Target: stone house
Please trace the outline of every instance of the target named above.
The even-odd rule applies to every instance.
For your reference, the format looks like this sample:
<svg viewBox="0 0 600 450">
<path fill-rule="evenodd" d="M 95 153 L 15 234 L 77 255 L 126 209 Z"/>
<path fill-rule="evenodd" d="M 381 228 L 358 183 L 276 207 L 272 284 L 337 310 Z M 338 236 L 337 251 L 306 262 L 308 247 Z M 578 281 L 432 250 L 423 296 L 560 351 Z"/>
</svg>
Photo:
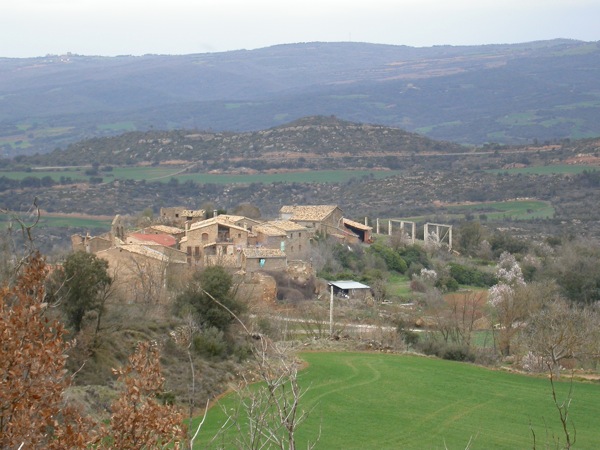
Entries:
<svg viewBox="0 0 600 450">
<path fill-rule="evenodd" d="M 110 235 L 111 234 L 107 233 L 102 235 L 93 237 L 88 234 L 86 236 L 75 234 L 71 236 L 71 242 L 73 252 L 79 251 L 83 251 L 87 253 L 97 254 L 100 251 L 108 249 L 112 246 L 112 240 Z"/>
<path fill-rule="evenodd" d="M 281 220 L 277 220 L 264 223 L 253 228 L 253 231 L 256 235 L 257 244 L 262 247 L 278 249 L 284 252 L 289 260 L 298 260 L 303 259 L 309 254 L 309 242 L 310 234 L 307 228 L 300 224 L 291 221 Z"/>
<path fill-rule="evenodd" d="M 149 234 L 166 234 L 172 236 L 179 242 L 181 238 L 185 237 L 185 230 L 182 228 L 165 225 L 151 225 L 141 230 L 142 233 Z"/>
<path fill-rule="evenodd" d="M 287 259 L 285 253 L 278 249 L 267 248 L 263 247 L 255 247 L 253 248 L 246 248 L 241 251 L 241 267 L 245 272 L 250 273 L 260 271 L 268 271 L 285 270 L 287 263 Z"/>
<path fill-rule="evenodd" d="M 228 221 L 238 226 L 251 230 L 253 227 L 262 223 L 261 221 L 243 216 L 226 214 L 221 214 L 217 216 Z"/>
<path fill-rule="evenodd" d="M 125 236 L 123 220 L 120 215 L 116 215 L 111 224 L 111 230 L 98 236 L 90 236 L 89 233 L 84 236 L 75 234 L 71 236 L 72 251 L 83 251 L 87 253 L 95 254 L 110 247 L 122 242 Z"/>
<path fill-rule="evenodd" d="M 166 299 L 167 287 L 170 281 L 181 277 L 187 269 L 186 254 L 173 248 L 164 247 L 159 245 L 149 246 L 137 244 L 125 244 L 97 252 L 96 256 L 107 261 L 109 274 L 114 280 L 113 284 L 115 291 L 120 298 L 128 302 L 153 304 L 164 303 Z"/>
<path fill-rule="evenodd" d="M 248 243 L 249 230 L 234 224 L 219 216 L 214 218 L 194 223 L 187 229 L 186 234 L 180 241 L 180 249 L 186 253 L 188 264 L 201 266 L 218 264 L 228 267 L 240 267 L 240 254 L 243 249 L 247 247 Z"/>
<path fill-rule="evenodd" d="M 206 216 L 206 211 L 202 209 L 194 210 L 180 206 L 175 207 L 160 208 L 160 220 L 164 223 L 171 224 L 182 228 L 186 223 L 186 222 L 193 223 L 204 220 Z"/>
<path fill-rule="evenodd" d="M 343 232 L 342 219 L 343 221 L 343 212 L 337 205 L 297 205 L 293 206 L 283 206 L 278 213 L 281 220 L 288 220 L 296 223 L 305 226 L 310 234 L 320 233 L 324 235 L 329 235 Z"/>
</svg>

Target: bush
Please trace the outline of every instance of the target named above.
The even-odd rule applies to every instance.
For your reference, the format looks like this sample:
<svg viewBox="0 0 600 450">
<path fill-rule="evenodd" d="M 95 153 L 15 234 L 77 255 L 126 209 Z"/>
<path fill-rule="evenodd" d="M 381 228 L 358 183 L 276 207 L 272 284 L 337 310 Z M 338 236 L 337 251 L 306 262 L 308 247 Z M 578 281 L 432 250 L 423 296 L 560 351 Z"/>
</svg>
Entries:
<svg viewBox="0 0 600 450">
<path fill-rule="evenodd" d="M 459 288 L 459 284 L 453 277 L 449 276 L 441 276 L 437 281 L 435 285 L 437 287 L 443 292 L 456 292 Z"/>
<path fill-rule="evenodd" d="M 443 359 L 455 361 L 474 362 L 476 358 L 476 356 L 469 347 L 455 343 L 449 343 L 434 339 L 425 339 L 418 342 L 416 346 L 417 350 L 427 355 L 433 355 Z"/>
<path fill-rule="evenodd" d="M 458 344 L 447 344 L 442 347 L 442 352 L 439 356 L 444 359 L 454 361 L 475 362 L 475 356 L 468 347 Z"/>
<path fill-rule="evenodd" d="M 406 261 L 402 258 L 398 252 L 380 242 L 375 242 L 370 248 L 371 252 L 381 257 L 385 262 L 388 270 L 396 271 L 401 273 L 405 273 L 408 267 Z"/>
<path fill-rule="evenodd" d="M 493 273 L 482 271 L 475 268 L 466 266 L 456 263 L 451 262 L 448 264 L 450 276 L 454 278 L 458 283 L 462 285 L 482 287 L 490 287 L 497 283 L 497 278 Z"/>
<path fill-rule="evenodd" d="M 214 327 L 210 327 L 194 338 L 193 346 L 194 351 L 203 356 L 211 358 L 223 358 L 227 356 L 227 344 L 224 339 L 224 335 L 222 331 Z"/>
</svg>

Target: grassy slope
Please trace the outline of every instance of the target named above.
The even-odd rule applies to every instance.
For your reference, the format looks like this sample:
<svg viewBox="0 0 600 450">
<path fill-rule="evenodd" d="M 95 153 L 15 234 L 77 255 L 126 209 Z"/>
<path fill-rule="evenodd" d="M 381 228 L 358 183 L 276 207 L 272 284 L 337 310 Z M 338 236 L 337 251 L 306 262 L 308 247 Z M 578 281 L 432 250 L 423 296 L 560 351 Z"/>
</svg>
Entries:
<svg viewBox="0 0 600 450">
<path fill-rule="evenodd" d="M 299 447 L 304 447 L 307 439 L 314 439 L 321 425 L 322 433 L 318 448 L 332 449 L 397 448 L 465 448 L 470 438 L 474 439 L 473 448 L 529 448 L 533 445 L 529 423 L 536 432 L 538 445 L 543 447 L 548 433 L 561 436 L 556 409 L 552 401 L 549 382 L 545 379 L 505 373 L 465 364 L 411 356 L 353 353 L 307 353 L 301 355 L 310 365 L 300 376 L 300 382 L 308 390 L 303 400 L 303 407 L 313 411 L 298 434 Z M 597 419 L 600 415 L 600 386 L 575 382 L 571 410 L 571 418 L 577 429 L 577 448 L 600 448 L 600 433 L 597 427 Z M 202 437 L 213 436 L 223 419 L 223 413 L 216 406 L 211 411 L 202 432 Z M 562 381 L 558 386 L 559 399 L 563 399 L 568 389 L 568 383 Z M 197 448 L 204 448 L 206 440 L 198 442 Z"/>
</svg>

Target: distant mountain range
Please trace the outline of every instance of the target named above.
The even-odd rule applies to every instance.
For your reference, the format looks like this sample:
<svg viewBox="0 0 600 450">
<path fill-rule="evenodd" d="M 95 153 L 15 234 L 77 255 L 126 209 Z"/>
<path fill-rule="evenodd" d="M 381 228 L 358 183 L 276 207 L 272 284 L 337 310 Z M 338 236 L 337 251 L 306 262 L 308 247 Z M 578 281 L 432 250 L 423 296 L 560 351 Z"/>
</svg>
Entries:
<svg viewBox="0 0 600 450">
<path fill-rule="evenodd" d="M 107 57 L 68 55 L 21 59 L 0 58 L 0 147 L 4 156 L 47 152 L 86 138 L 115 135 L 128 131 L 167 130 L 179 129 L 223 131 L 249 131 L 269 128 L 311 115 L 334 116 L 354 122 L 389 125 L 434 138 L 470 145 L 491 142 L 518 144 L 600 136 L 600 42 L 553 40 L 521 44 L 455 47 L 443 46 L 423 48 L 355 43 L 311 43 L 282 45 L 257 50 L 180 56 L 159 55 Z"/>
</svg>

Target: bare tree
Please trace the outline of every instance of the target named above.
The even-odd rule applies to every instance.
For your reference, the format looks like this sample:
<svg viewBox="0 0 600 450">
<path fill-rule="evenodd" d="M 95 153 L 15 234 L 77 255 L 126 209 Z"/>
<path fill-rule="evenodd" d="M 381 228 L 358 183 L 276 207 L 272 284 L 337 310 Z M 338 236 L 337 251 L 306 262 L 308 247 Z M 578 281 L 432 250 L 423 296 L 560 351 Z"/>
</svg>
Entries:
<svg viewBox="0 0 600 450">
<path fill-rule="evenodd" d="M 553 402 L 558 413 L 561 426 L 562 435 L 564 438 L 564 444 L 561 446 L 561 437 L 552 434 L 552 438 L 554 442 L 552 446 L 557 449 L 569 450 L 576 442 L 576 430 L 575 426 L 570 420 L 570 411 L 572 399 L 573 387 L 573 377 L 571 377 L 569 391 L 566 397 L 563 401 L 559 401 L 557 396 L 552 367 L 548 366 L 550 370 L 550 374 L 549 378 L 550 382 Z M 537 436 L 532 426 L 530 424 L 530 430 L 532 434 L 533 444 L 533 450 L 536 450 L 537 446 Z M 546 442 L 543 448 L 550 448 L 550 442 Z"/>
<path fill-rule="evenodd" d="M 535 355 L 539 356 L 550 368 L 554 377 L 559 379 L 561 361 L 568 359 L 581 359 L 587 357 L 599 357 L 600 350 L 597 312 L 591 308 L 585 308 L 570 304 L 565 299 L 556 298 L 546 304 L 530 318 L 523 336 L 526 348 Z"/>
<path fill-rule="evenodd" d="M 470 291 L 453 295 L 447 300 L 449 312 L 448 318 L 451 325 L 451 332 L 454 341 L 467 347 L 471 347 L 471 341 L 475 326 L 476 321 L 483 316 L 482 306 L 484 303 L 484 296 L 483 292 Z"/>
<path fill-rule="evenodd" d="M 212 300 L 230 313 L 241 326 L 253 342 L 253 353 L 257 364 L 256 369 L 263 386 L 256 389 L 250 389 L 247 381 L 243 380 L 237 391 L 240 400 L 235 411 L 224 411 L 228 417 L 227 424 L 221 428 L 223 434 L 232 427 L 236 430 L 233 444 L 239 448 L 250 449 L 277 448 L 291 450 L 296 450 L 296 431 L 308 416 L 308 412 L 301 409 L 300 401 L 305 392 L 299 385 L 297 376 L 299 364 L 288 346 L 274 343 L 262 334 L 250 331 L 237 315 L 226 306 L 204 291 Z M 315 447 L 316 442 L 308 445 L 309 450 Z M 218 439 L 218 434 L 213 440 Z"/>
</svg>

